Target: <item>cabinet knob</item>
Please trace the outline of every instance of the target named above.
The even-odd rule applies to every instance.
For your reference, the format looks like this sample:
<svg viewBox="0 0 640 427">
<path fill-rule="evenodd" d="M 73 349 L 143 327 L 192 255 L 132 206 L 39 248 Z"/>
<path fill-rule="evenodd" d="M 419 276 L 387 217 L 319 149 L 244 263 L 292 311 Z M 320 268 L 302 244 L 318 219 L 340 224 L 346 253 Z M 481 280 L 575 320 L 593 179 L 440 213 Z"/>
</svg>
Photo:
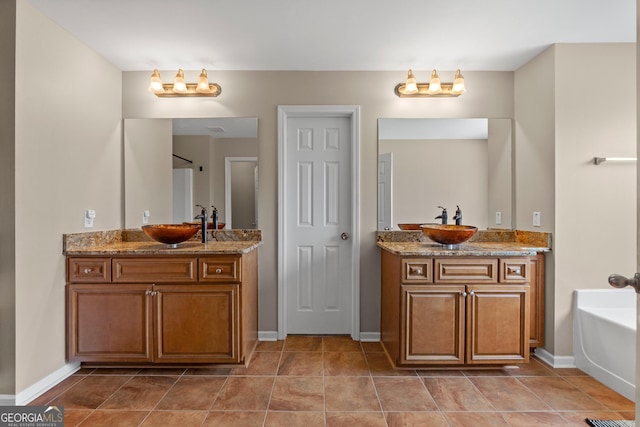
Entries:
<svg viewBox="0 0 640 427">
<path fill-rule="evenodd" d="M 85 268 L 84 270 L 84 274 L 88 274 L 92 272 L 93 270 L 93 268 Z"/>
<path fill-rule="evenodd" d="M 509 267 L 508 270 L 509 274 L 512 274 L 521 275 L 521 268 L 519 267 Z"/>
<path fill-rule="evenodd" d="M 216 268 L 215 273 L 217 274 L 221 274 L 223 271 L 223 269 L 221 268 Z"/>
<path fill-rule="evenodd" d="M 467 292 L 463 292 L 460 294 L 464 297 L 468 296 L 467 295 Z"/>
<path fill-rule="evenodd" d="M 151 290 L 148 290 L 148 288 L 145 292 L 146 295 L 151 295 Z"/>
<path fill-rule="evenodd" d="M 470 296 L 474 296 L 474 291 L 472 291 L 470 292 L 469 293 Z"/>
</svg>

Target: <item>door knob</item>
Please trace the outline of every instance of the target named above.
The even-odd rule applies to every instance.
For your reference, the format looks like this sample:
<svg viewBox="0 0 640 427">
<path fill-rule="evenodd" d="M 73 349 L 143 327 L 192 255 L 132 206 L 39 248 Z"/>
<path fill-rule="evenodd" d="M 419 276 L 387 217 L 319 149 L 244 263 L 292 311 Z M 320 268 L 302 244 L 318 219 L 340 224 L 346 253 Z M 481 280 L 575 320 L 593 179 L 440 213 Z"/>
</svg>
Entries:
<svg viewBox="0 0 640 427">
<path fill-rule="evenodd" d="M 349 233 L 345 232 L 344 231 L 341 235 L 341 239 L 344 240 L 348 240 L 350 236 Z"/>
<path fill-rule="evenodd" d="M 615 274 L 609 276 L 608 281 L 610 285 L 616 288 L 623 288 L 627 286 L 631 286 L 635 289 L 636 293 L 640 293 L 640 273 L 635 273 L 634 277 L 630 279 L 625 277 L 621 275 Z"/>
</svg>

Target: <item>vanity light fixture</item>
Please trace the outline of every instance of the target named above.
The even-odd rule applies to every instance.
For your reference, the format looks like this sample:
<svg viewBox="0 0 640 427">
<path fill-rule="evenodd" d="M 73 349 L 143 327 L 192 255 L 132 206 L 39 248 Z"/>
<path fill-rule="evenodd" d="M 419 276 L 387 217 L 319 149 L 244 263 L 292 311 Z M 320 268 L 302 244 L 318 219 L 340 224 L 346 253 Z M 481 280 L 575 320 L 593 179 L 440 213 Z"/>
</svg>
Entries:
<svg viewBox="0 0 640 427">
<path fill-rule="evenodd" d="M 186 83 L 184 79 L 184 73 L 182 69 L 179 69 L 173 83 L 162 83 L 159 70 L 155 68 L 150 79 L 149 91 L 160 97 L 217 97 L 221 92 L 221 87 L 216 83 L 209 83 L 207 73 L 204 68 L 200 74 L 197 83 Z"/>
<path fill-rule="evenodd" d="M 431 78 L 429 83 L 417 83 L 415 78 L 411 69 L 409 69 L 406 83 L 399 83 L 395 88 L 395 94 L 399 97 L 457 97 L 465 92 L 465 87 L 464 78 L 459 69 L 456 71 L 453 83 L 442 83 L 435 69 L 432 71 Z"/>
</svg>

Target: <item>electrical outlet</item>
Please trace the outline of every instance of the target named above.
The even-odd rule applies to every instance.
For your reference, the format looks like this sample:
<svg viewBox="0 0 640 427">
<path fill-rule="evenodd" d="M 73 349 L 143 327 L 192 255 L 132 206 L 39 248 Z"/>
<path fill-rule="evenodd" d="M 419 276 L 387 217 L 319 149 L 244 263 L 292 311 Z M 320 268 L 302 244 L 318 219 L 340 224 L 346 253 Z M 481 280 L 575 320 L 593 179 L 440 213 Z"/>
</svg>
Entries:
<svg viewBox="0 0 640 427">
<path fill-rule="evenodd" d="M 495 214 L 495 224 L 497 225 L 501 225 L 502 221 L 501 212 L 499 211 L 498 210 Z"/>
<path fill-rule="evenodd" d="M 534 211 L 533 214 L 533 226 L 538 227 L 542 226 L 541 225 L 541 213 L 536 211 Z"/>
<path fill-rule="evenodd" d="M 84 220 L 84 228 L 92 228 L 94 225 L 94 220 L 96 216 L 96 214 L 95 210 L 90 209 L 85 211 Z"/>
<path fill-rule="evenodd" d="M 148 224 L 149 222 L 150 214 L 150 210 L 145 210 L 143 211 L 142 222 L 144 224 Z"/>
</svg>

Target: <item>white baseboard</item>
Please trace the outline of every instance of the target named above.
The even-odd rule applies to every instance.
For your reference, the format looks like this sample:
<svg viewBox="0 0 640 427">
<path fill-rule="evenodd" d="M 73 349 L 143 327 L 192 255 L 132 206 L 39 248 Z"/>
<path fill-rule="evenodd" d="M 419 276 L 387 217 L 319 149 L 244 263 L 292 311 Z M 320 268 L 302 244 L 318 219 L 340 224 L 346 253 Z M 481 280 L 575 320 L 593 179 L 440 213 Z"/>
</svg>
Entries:
<svg viewBox="0 0 640 427">
<path fill-rule="evenodd" d="M 360 341 L 363 342 L 379 342 L 380 340 L 380 333 L 378 332 L 361 332 L 360 335 Z"/>
<path fill-rule="evenodd" d="M 277 331 L 259 331 L 258 334 L 258 340 L 261 341 L 277 341 L 278 337 L 278 335 Z"/>
<path fill-rule="evenodd" d="M 15 395 L 0 394 L 0 406 L 15 406 L 16 399 Z"/>
<path fill-rule="evenodd" d="M 554 368 L 576 368 L 574 356 L 556 356 L 550 353 L 543 348 L 536 348 L 535 353 L 540 360 Z"/>
<path fill-rule="evenodd" d="M 68 363 L 16 395 L 15 400 L 15 405 L 22 406 L 27 404 L 41 395 L 80 369 L 80 363 L 77 362 L 73 363 Z"/>
</svg>

